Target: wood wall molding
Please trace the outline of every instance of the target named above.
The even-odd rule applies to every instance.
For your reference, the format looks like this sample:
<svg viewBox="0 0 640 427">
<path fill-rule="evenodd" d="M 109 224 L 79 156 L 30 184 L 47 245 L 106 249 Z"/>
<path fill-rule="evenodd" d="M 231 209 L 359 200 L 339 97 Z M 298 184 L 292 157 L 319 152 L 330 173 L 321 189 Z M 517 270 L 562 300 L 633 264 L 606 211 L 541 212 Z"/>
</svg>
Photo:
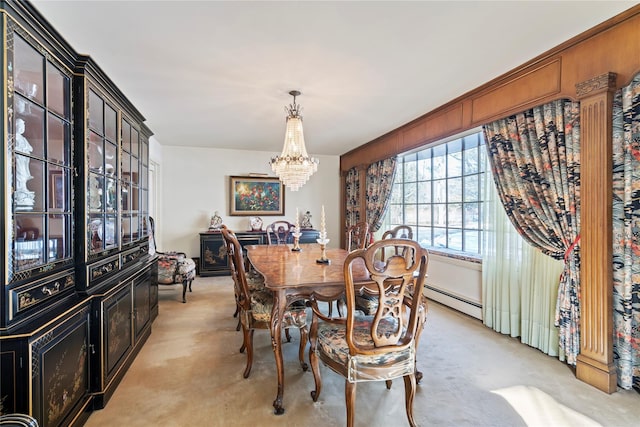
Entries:
<svg viewBox="0 0 640 427">
<path fill-rule="evenodd" d="M 370 164 L 480 126 L 487 123 L 560 98 L 577 100 L 576 85 L 613 70 L 617 75 L 618 87 L 630 81 L 640 68 L 640 4 L 571 39 L 491 81 L 408 123 L 358 147 L 341 156 L 341 170 L 347 170 L 355 165 L 363 163 Z"/>
<path fill-rule="evenodd" d="M 617 388 L 617 376 L 614 363 L 613 350 L 613 295 L 612 244 L 613 240 L 612 219 L 612 137 L 613 101 L 616 84 L 616 74 L 607 73 L 578 84 L 576 90 L 583 95 L 580 99 L 581 184 L 580 188 L 581 200 L 581 237 L 580 252 L 581 256 L 580 279 L 581 328 L 580 351 L 576 366 L 576 377 L 608 393 L 613 393 Z"/>
</svg>

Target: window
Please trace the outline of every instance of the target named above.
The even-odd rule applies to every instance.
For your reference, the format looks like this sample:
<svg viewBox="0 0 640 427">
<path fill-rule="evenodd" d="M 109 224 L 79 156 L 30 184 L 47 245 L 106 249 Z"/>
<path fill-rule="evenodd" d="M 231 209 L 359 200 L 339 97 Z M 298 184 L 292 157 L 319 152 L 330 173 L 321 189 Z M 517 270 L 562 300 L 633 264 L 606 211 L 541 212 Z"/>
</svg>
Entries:
<svg viewBox="0 0 640 427">
<path fill-rule="evenodd" d="M 397 169 L 389 206 L 384 220 L 382 230 L 405 224 L 414 228 L 414 238 L 424 247 L 442 248 L 479 254 L 481 249 L 482 223 L 481 219 L 483 179 L 485 170 L 485 156 L 484 137 L 482 132 L 476 132 L 420 151 L 400 156 L 398 160 Z"/>
</svg>

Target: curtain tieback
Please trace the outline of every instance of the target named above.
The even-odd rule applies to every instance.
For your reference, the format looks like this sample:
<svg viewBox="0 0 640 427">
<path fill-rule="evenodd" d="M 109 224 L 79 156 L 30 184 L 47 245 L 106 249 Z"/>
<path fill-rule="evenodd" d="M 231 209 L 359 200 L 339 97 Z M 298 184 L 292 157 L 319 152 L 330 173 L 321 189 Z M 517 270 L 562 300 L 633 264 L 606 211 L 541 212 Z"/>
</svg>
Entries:
<svg viewBox="0 0 640 427">
<path fill-rule="evenodd" d="M 572 243 L 567 249 L 564 254 L 564 262 L 566 263 L 569 256 L 579 242 L 580 240 L 580 234 L 578 234 Z"/>
</svg>

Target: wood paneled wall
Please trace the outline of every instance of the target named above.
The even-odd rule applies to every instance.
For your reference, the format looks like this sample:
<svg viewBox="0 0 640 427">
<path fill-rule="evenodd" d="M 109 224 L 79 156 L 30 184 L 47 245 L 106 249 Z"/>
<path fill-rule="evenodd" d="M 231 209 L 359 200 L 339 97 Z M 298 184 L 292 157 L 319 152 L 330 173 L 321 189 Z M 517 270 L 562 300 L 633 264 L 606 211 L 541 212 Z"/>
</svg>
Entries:
<svg viewBox="0 0 640 427">
<path fill-rule="evenodd" d="M 613 366 L 612 335 L 612 309 L 611 162 L 611 129 L 613 92 L 629 83 L 640 70 L 640 4 L 575 37 L 495 79 L 404 125 L 341 156 L 342 193 L 344 197 L 344 178 L 346 171 L 354 167 L 365 168 L 372 163 L 434 142 L 556 99 L 566 98 L 581 101 L 581 180 L 582 184 L 581 225 L 581 300 L 582 308 L 581 331 L 581 353 L 578 359 L 576 372 L 578 378 L 608 393 L 616 391 L 616 375 Z M 361 206 L 365 206 L 363 186 L 361 193 Z"/>
</svg>

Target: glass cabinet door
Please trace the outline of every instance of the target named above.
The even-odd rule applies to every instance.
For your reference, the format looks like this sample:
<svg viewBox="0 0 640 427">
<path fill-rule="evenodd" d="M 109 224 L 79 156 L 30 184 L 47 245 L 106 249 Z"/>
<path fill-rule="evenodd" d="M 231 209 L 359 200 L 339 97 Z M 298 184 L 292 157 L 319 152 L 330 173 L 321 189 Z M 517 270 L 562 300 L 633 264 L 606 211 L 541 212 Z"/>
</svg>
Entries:
<svg viewBox="0 0 640 427">
<path fill-rule="evenodd" d="M 141 196 L 142 176 L 144 169 L 141 158 L 144 153 L 142 147 L 146 147 L 146 142 L 140 132 L 135 128 L 124 118 L 122 121 L 122 160 L 121 191 L 122 215 L 122 236 L 123 244 L 139 241 L 144 235 L 142 231 L 143 227 L 141 216 Z"/>
<path fill-rule="evenodd" d="M 20 31 L 10 21 L 8 31 L 13 33 L 8 42 L 7 57 L 8 118 L 10 155 L 7 160 L 7 191 L 11 192 L 11 217 L 7 225 L 8 245 L 11 249 L 8 279 L 13 281 L 16 274 L 55 262 L 72 258 L 71 201 L 72 176 L 71 171 L 71 110 L 70 105 L 71 83 L 71 72 L 37 47 L 37 43 Z"/>
<path fill-rule="evenodd" d="M 118 198 L 119 192 L 118 175 L 119 169 L 117 131 L 117 111 L 99 95 L 97 91 L 90 88 L 88 92 L 88 118 L 89 132 L 86 150 L 87 180 L 86 204 L 87 208 L 87 248 L 89 254 L 95 254 L 105 250 L 120 247 L 120 237 L 118 225 Z"/>
</svg>

